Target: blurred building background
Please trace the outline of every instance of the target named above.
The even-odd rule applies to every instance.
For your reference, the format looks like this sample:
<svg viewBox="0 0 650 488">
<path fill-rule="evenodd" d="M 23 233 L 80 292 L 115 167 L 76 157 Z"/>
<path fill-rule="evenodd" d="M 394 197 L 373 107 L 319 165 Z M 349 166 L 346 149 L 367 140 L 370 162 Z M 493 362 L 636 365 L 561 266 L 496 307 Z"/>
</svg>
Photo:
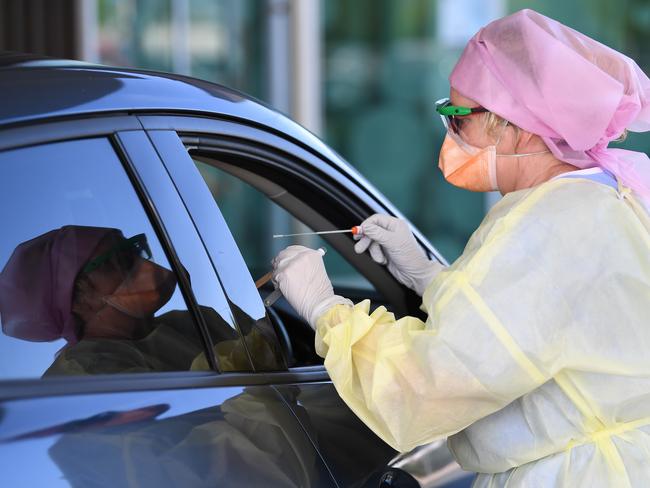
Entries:
<svg viewBox="0 0 650 488">
<path fill-rule="evenodd" d="M 450 261 L 455 259 L 497 195 L 472 194 L 446 184 L 436 166 L 443 130 L 434 111 L 434 101 L 449 94 L 447 78 L 466 41 L 486 22 L 523 8 L 533 8 L 633 57 L 647 74 L 650 70 L 650 0 L 335 0 L 0 0 L 0 48 L 48 54 L 100 63 L 179 72 L 237 88 L 271 104 L 315 132 L 362 173 L 407 215 Z M 249 189 L 234 182 L 213 180 L 210 185 L 219 187 L 221 199 L 237 221 L 249 224 L 262 215 L 250 201 Z M 632 134 L 622 146 L 650 152 L 650 138 Z M 251 234 L 249 238 L 259 243 L 258 258 L 266 260 L 273 251 L 267 236 Z"/>
</svg>

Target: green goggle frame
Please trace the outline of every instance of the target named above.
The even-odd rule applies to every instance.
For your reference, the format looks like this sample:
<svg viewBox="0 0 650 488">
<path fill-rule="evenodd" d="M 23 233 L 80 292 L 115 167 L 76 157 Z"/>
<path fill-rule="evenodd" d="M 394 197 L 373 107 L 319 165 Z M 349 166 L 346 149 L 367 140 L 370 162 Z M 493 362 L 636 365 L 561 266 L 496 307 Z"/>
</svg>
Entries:
<svg viewBox="0 0 650 488">
<path fill-rule="evenodd" d="M 106 252 L 90 261 L 86 264 L 82 270 L 82 273 L 89 273 L 100 267 L 114 255 L 118 253 L 126 251 L 141 255 L 144 258 L 151 259 L 152 255 L 151 251 L 147 242 L 146 235 L 143 233 L 124 240 L 113 247 Z"/>
<path fill-rule="evenodd" d="M 474 107 L 472 108 L 468 107 L 458 106 L 447 104 L 440 104 L 436 106 L 436 110 L 440 115 L 449 116 L 464 116 L 469 115 L 473 113 L 479 113 L 488 112 L 489 110 L 483 107 Z"/>
</svg>

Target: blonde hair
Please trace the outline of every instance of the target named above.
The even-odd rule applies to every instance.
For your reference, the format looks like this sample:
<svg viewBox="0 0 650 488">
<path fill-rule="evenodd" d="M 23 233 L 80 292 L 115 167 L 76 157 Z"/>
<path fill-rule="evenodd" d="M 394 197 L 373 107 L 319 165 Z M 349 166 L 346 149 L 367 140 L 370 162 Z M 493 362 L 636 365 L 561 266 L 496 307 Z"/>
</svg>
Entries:
<svg viewBox="0 0 650 488">
<path fill-rule="evenodd" d="M 490 135 L 495 137 L 499 135 L 498 130 L 503 126 L 506 121 L 504 118 L 492 112 L 486 112 L 484 122 L 486 131 Z M 615 143 L 620 143 L 624 142 L 627 138 L 629 130 L 625 129 L 618 138 L 611 140 Z M 518 137 L 520 128 L 516 125 L 508 121 L 508 125 L 514 128 Z"/>
<path fill-rule="evenodd" d="M 492 112 L 486 112 L 484 123 L 486 131 L 490 136 L 496 137 L 500 135 L 499 131 L 503 126 L 506 122 L 506 119 Z M 517 137 L 519 134 L 520 128 L 514 124 L 508 121 L 508 124 L 515 129 Z"/>
</svg>

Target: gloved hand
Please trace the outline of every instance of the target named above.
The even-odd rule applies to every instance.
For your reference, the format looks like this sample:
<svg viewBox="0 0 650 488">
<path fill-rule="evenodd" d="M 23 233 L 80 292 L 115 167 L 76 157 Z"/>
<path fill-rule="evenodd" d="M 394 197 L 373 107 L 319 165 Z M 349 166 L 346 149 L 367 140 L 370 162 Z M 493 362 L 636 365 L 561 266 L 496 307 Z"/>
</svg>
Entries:
<svg viewBox="0 0 650 488">
<path fill-rule="evenodd" d="M 413 235 L 407 222 L 401 219 L 381 214 L 374 214 L 361 224 L 362 235 L 354 235 L 355 240 L 360 240 L 355 245 L 354 249 L 359 255 L 368 249 L 371 257 L 375 262 L 387 265 L 389 272 L 401 283 L 413 290 L 421 296 L 428 285 L 433 279 L 444 267 L 437 262 L 429 260 Z"/>
<path fill-rule="evenodd" d="M 295 245 L 288 247 L 279 253 L 272 261 L 273 273 L 273 280 L 291 306 L 315 329 L 317 320 L 334 305 L 340 304 L 353 305 L 350 300 L 334 294 L 332 285 L 327 275 L 322 258 L 323 252 Z"/>
</svg>

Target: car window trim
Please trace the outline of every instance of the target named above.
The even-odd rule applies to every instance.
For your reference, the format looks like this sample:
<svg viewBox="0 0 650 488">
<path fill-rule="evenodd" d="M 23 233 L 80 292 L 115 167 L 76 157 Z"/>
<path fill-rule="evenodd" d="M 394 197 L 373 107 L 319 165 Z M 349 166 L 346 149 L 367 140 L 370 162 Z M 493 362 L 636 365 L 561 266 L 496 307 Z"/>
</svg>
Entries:
<svg viewBox="0 0 650 488">
<path fill-rule="evenodd" d="M 0 151 L 16 149 L 23 147 L 68 140 L 104 136 L 108 136 L 119 131 L 142 130 L 142 126 L 137 117 L 120 114 L 116 115 L 106 115 L 91 117 L 78 118 L 67 120 L 46 121 L 25 126 L 10 127 L 6 128 L 0 126 Z"/>
<path fill-rule="evenodd" d="M 288 371 L 218 373 L 209 371 L 203 372 L 186 372 L 128 373 L 107 375 L 50 377 L 45 379 L 31 379 L 5 380 L 0 383 L 0 402 L 43 397 L 81 395 L 103 393 L 116 393 L 141 391 L 174 390 L 240 386 L 266 386 L 303 383 L 332 383 L 323 365 L 289 369 Z"/>
</svg>

